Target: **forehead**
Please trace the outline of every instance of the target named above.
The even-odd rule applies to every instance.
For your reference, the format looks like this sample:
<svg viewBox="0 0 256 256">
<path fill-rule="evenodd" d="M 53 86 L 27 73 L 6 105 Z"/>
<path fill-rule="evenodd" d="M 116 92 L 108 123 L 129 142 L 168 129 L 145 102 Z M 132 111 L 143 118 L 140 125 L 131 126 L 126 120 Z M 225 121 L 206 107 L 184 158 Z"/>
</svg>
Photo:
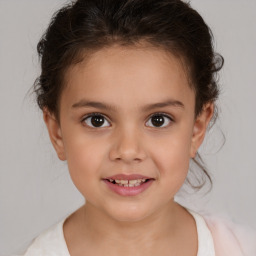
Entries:
<svg viewBox="0 0 256 256">
<path fill-rule="evenodd" d="M 107 68 L 111 69 L 111 64 L 122 64 L 122 67 L 128 71 L 134 67 L 135 69 L 140 68 L 140 71 L 142 71 L 142 66 L 146 72 L 150 70 L 154 66 L 156 74 L 163 75 L 163 73 L 167 68 L 170 72 L 170 69 L 178 75 L 187 75 L 188 69 L 184 59 L 165 50 L 159 47 L 155 47 L 147 44 L 144 45 L 142 44 L 138 46 L 133 45 L 131 46 L 125 46 L 115 45 L 103 48 L 99 50 L 93 51 L 85 51 L 81 55 L 80 62 L 70 66 L 67 70 L 65 76 L 65 80 L 66 84 L 70 84 L 69 78 L 72 73 L 87 69 L 88 73 L 93 69 L 97 67 L 97 72 L 102 72 L 104 67 L 104 71 L 111 71 Z M 162 73 L 161 70 L 157 70 L 157 68 L 162 69 Z M 189 76 L 185 78 L 189 80 Z"/>
<path fill-rule="evenodd" d="M 123 104 L 130 100 L 135 104 L 146 103 L 153 101 L 165 100 L 167 96 L 179 98 L 189 102 L 194 100 L 194 93 L 191 88 L 184 67 L 183 63 L 180 59 L 169 53 L 158 48 L 148 47 L 129 47 L 114 46 L 102 49 L 84 58 L 83 61 L 69 68 L 65 75 L 65 88 L 63 92 L 63 97 L 67 103 L 69 97 L 76 101 L 83 96 L 88 98 L 100 100 L 102 99 L 112 101 L 115 96 L 117 101 Z"/>
</svg>

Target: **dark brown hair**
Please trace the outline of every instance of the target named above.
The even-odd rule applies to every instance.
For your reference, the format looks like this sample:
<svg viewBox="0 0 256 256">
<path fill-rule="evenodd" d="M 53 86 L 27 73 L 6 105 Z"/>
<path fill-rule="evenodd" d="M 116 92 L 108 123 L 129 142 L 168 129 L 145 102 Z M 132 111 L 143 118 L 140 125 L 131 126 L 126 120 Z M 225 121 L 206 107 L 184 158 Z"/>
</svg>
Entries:
<svg viewBox="0 0 256 256">
<path fill-rule="evenodd" d="M 55 13 L 48 28 L 38 44 L 38 53 L 41 58 L 41 74 L 34 84 L 38 104 L 41 109 L 46 108 L 59 119 L 59 100 L 64 84 L 63 80 L 65 71 L 73 64 L 81 61 L 82 53 L 91 52 L 116 44 L 127 46 L 135 46 L 141 42 L 145 42 L 149 45 L 163 49 L 183 59 L 187 70 L 190 83 L 195 92 L 196 97 L 195 116 L 199 114 L 206 103 L 213 102 L 217 99 L 219 92 L 216 75 L 223 65 L 223 58 L 214 52 L 213 45 L 213 39 L 211 31 L 197 11 L 191 8 L 189 4 L 179 0 L 78 0 L 64 7 Z M 211 180 L 203 165 L 202 160 L 194 159 L 208 177 Z"/>
</svg>

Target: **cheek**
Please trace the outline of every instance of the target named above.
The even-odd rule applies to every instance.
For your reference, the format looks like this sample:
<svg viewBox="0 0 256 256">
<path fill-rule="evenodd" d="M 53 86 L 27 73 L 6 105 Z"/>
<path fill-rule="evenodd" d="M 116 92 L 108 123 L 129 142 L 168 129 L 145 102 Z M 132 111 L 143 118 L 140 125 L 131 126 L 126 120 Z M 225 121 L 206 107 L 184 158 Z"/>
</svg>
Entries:
<svg viewBox="0 0 256 256">
<path fill-rule="evenodd" d="M 171 134 L 164 137 L 160 139 L 156 139 L 153 143 L 154 147 L 152 152 L 151 152 L 155 162 L 157 162 L 160 168 L 163 172 L 179 170 L 187 170 L 189 165 L 191 145 L 191 135 L 188 133 L 177 133 L 175 134 Z"/>
<path fill-rule="evenodd" d="M 188 173 L 189 167 L 189 157 L 185 157 L 184 151 L 180 150 L 177 147 L 176 149 L 163 152 L 163 154 L 159 156 L 158 161 L 156 163 L 159 173 L 158 172 L 159 178 L 159 183 L 161 188 L 162 186 L 162 189 L 159 196 L 165 198 L 167 195 L 167 198 L 173 198 L 175 194 L 179 191 L 182 186 L 183 185 Z"/>
<path fill-rule="evenodd" d="M 183 132 L 181 128 L 178 132 L 174 132 L 164 138 L 153 141 L 154 149 L 151 153 L 152 158 L 157 168 L 159 177 L 159 182 L 161 182 L 163 188 L 165 188 L 164 193 L 168 193 L 173 194 L 177 192 L 183 184 L 188 172 L 189 168 L 190 157 L 191 139 L 191 133 L 187 130 Z"/>
<path fill-rule="evenodd" d="M 186 178 L 189 167 L 190 156 L 189 151 L 187 147 L 182 147 L 182 145 L 169 144 L 165 151 L 164 149 L 157 157 L 156 163 L 159 171 L 159 175 L 163 178 L 164 176 L 164 180 L 167 180 L 172 183 L 178 182 L 177 183 L 183 182 L 185 178 Z"/>
<path fill-rule="evenodd" d="M 88 189 L 101 179 L 103 164 L 102 164 L 106 156 L 106 149 L 103 144 L 99 140 L 91 139 L 87 137 L 83 136 L 72 136 L 66 141 L 65 146 L 66 153 L 68 166 L 71 177 L 75 185 L 81 193 L 85 196 L 87 188 Z"/>
</svg>

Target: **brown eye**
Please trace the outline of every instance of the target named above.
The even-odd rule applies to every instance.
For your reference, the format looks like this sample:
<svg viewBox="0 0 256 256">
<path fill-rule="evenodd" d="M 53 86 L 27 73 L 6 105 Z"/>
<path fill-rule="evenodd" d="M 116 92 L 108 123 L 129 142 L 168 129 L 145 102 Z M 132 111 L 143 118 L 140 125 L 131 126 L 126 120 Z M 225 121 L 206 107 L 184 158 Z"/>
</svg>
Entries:
<svg viewBox="0 0 256 256">
<path fill-rule="evenodd" d="M 93 114 L 88 116 L 83 120 L 88 126 L 96 128 L 107 127 L 111 125 L 109 123 L 103 115 L 97 114 Z"/>
<path fill-rule="evenodd" d="M 168 126 L 172 121 L 172 120 L 169 116 L 162 114 L 156 114 L 152 116 L 151 116 L 149 120 L 146 122 L 146 126 L 154 127 L 158 127 L 160 128 Z"/>
</svg>

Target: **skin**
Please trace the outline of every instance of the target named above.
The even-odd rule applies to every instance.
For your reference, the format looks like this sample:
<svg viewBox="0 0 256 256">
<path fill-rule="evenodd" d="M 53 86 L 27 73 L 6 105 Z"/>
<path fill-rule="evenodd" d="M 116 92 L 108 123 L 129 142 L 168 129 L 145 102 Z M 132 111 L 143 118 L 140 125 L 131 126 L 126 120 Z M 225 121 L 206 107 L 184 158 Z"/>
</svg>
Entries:
<svg viewBox="0 0 256 256">
<path fill-rule="evenodd" d="M 186 178 L 190 159 L 194 157 L 203 139 L 214 109 L 213 103 L 206 104 L 199 116 L 194 117 L 195 95 L 189 84 L 187 75 L 179 59 L 159 49 L 147 47 L 129 47 L 113 46 L 94 53 L 88 60 L 70 67 L 65 76 L 66 85 L 60 97 L 60 122 L 45 108 L 44 119 L 48 129 L 50 138 L 59 158 L 67 161 L 71 177 L 75 185 L 86 199 L 86 205 L 79 209 L 66 220 L 63 228 L 67 245 L 72 256 L 89 255 L 164 255 L 197 255 L 197 233 L 194 219 L 184 208 L 174 202 L 174 197 Z M 149 188 L 137 196 L 120 196 L 109 189 L 102 179 L 119 173 L 124 174 L 141 174 L 155 179 Z M 99 128 L 91 127 L 90 119 L 85 116 L 95 112 L 107 117 L 104 126 Z M 159 112 L 170 117 L 166 117 L 163 127 L 153 127 L 151 115 Z M 101 103 L 105 105 L 84 106 L 88 101 Z M 173 102 L 164 106 L 152 104 Z"/>
</svg>

